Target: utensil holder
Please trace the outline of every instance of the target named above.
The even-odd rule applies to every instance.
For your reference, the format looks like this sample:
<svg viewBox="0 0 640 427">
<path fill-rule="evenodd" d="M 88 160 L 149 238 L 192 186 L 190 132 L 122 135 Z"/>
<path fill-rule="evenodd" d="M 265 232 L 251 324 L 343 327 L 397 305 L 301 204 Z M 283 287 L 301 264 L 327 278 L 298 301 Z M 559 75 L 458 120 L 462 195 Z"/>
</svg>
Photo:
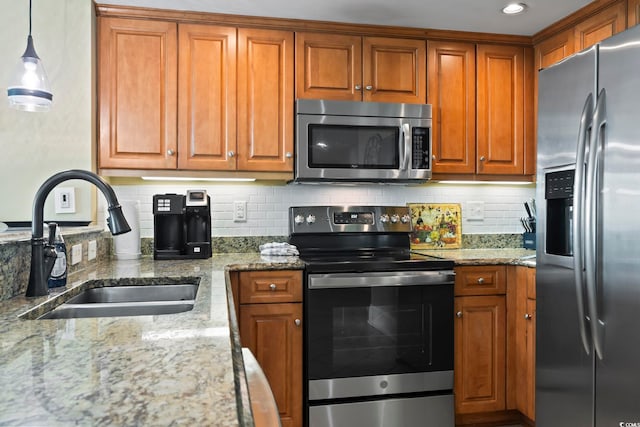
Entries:
<svg viewBox="0 0 640 427">
<path fill-rule="evenodd" d="M 523 247 L 527 249 L 531 249 L 535 250 L 536 248 L 536 233 L 532 232 L 526 232 L 524 233 L 523 234 Z"/>
</svg>

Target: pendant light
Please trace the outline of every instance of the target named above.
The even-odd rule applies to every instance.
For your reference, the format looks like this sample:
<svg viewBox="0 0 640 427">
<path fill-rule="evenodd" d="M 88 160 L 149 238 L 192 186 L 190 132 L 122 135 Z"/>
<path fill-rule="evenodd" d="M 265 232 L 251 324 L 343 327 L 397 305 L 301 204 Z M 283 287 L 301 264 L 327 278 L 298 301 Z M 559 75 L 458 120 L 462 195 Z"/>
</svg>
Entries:
<svg viewBox="0 0 640 427">
<path fill-rule="evenodd" d="M 29 34 L 27 40 L 27 47 L 18 64 L 15 71 L 13 80 L 8 88 L 9 105 L 14 108 L 25 111 L 38 112 L 45 112 L 49 110 L 51 105 L 53 96 L 51 92 L 49 84 L 44 67 L 34 48 L 33 39 L 31 35 L 32 20 L 31 16 L 32 4 L 32 0 L 29 0 Z"/>
</svg>

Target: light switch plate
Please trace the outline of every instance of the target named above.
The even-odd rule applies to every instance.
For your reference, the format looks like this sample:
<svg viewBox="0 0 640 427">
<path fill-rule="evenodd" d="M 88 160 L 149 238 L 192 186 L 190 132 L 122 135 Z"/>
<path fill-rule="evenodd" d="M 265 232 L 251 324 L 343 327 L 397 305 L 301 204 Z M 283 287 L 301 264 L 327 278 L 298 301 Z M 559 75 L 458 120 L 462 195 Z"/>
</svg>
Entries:
<svg viewBox="0 0 640 427">
<path fill-rule="evenodd" d="M 71 251 L 71 265 L 75 265 L 81 262 L 82 260 L 82 244 L 77 244 L 72 246 Z"/>
<path fill-rule="evenodd" d="M 75 200 L 75 187 L 58 187 L 54 189 L 55 207 L 55 214 L 64 213 L 76 213 Z"/>
<path fill-rule="evenodd" d="M 90 261 L 96 258 L 97 254 L 97 244 L 96 240 L 90 240 L 88 243 L 88 260 Z"/>
<path fill-rule="evenodd" d="M 466 217 L 467 220 L 474 221 L 483 221 L 485 216 L 484 209 L 484 201 L 468 201 L 466 204 L 466 213 L 463 213 L 463 217 Z"/>
</svg>

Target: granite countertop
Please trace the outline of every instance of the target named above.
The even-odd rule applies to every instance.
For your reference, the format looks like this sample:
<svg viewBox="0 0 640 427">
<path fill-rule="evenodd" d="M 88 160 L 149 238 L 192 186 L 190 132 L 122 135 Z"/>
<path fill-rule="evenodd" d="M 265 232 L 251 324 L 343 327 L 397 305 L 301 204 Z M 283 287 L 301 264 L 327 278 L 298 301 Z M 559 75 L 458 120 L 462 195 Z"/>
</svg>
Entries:
<svg viewBox="0 0 640 427">
<path fill-rule="evenodd" d="M 303 268 L 298 258 L 276 257 L 265 260 L 258 254 L 221 254 L 205 260 L 155 261 L 147 258 L 131 261 L 111 261 L 95 269 L 75 274 L 67 287 L 70 293 L 88 279 L 137 277 L 155 278 L 166 277 L 201 277 L 195 305 L 192 311 L 172 315 L 49 320 L 28 320 L 17 317 L 29 309 L 52 299 L 55 295 L 30 299 L 19 296 L 0 303 L 0 385 L 3 397 L 0 401 L 0 425 L 38 425 L 57 426 L 80 425 L 178 425 L 253 426 L 247 392 L 235 315 L 229 320 L 226 280 L 229 270 L 274 269 Z"/>
<path fill-rule="evenodd" d="M 451 259 L 455 261 L 456 265 L 476 265 L 501 264 L 518 265 L 530 267 L 535 267 L 536 263 L 536 251 L 522 248 L 501 248 L 499 249 L 454 249 L 432 250 L 415 250 L 416 253 L 443 258 Z"/>
<path fill-rule="evenodd" d="M 46 308 L 57 295 L 28 299 L 20 295 L 0 303 L 0 386 L 4 392 L 0 404 L 0 425 L 39 425 L 56 426 L 79 425 L 177 425 L 253 426 L 248 397 L 236 318 L 229 300 L 228 272 L 233 270 L 282 269 L 301 269 L 305 266 L 295 257 L 262 257 L 256 253 L 217 254 L 205 260 L 155 261 L 149 258 L 126 261 L 113 260 L 72 275 L 64 299 L 79 291 L 78 287 L 89 279 L 200 277 L 200 284 L 193 311 L 177 314 L 149 316 L 47 320 L 29 320 L 20 315 L 35 307 Z M 535 255 L 534 251 L 519 249 L 465 249 L 419 252 L 454 260 L 457 265 L 494 264 L 529 265 L 521 257 Z"/>
</svg>

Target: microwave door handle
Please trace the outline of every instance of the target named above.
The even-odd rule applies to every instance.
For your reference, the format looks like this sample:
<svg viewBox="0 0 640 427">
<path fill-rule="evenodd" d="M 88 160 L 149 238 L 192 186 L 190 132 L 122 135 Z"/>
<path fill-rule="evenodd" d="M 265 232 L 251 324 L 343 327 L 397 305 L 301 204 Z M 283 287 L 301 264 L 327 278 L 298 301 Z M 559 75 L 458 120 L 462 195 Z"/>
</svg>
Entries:
<svg viewBox="0 0 640 427">
<path fill-rule="evenodd" d="M 402 157 L 401 166 L 401 170 L 408 171 L 409 167 L 409 159 L 411 151 L 411 131 L 409 123 L 404 123 L 402 124 L 404 144 L 401 144 L 401 159 Z"/>
</svg>

